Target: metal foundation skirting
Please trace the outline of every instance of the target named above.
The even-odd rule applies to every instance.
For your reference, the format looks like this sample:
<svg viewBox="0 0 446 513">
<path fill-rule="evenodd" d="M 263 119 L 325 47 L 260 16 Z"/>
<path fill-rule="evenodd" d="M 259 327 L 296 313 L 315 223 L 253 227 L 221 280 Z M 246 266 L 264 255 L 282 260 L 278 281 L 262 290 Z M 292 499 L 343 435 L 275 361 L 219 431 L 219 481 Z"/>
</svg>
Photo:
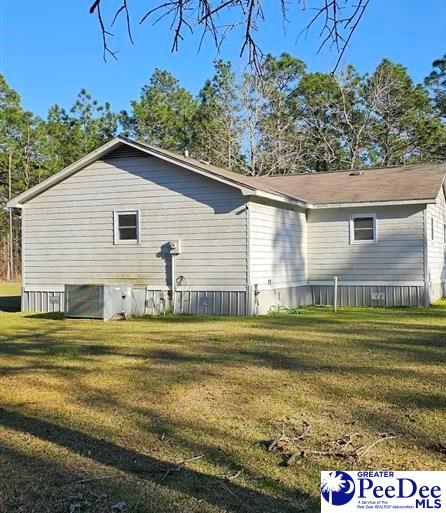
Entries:
<svg viewBox="0 0 446 513">
<path fill-rule="evenodd" d="M 246 303 L 247 295 L 246 291 L 177 291 L 176 313 L 199 315 L 224 316 L 243 316 L 247 315 L 247 307 Z"/>
<path fill-rule="evenodd" d="M 247 315 L 247 293 L 243 291 L 176 291 L 175 313 L 182 314 L 224 316 L 242 316 Z M 132 314 L 137 316 L 148 315 L 160 315 L 173 310 L 173 302 L 171 296 L 167 290 L 148 290 L 141 288 L 133 288 L 132 309 Z M 65 302 L 63 292 L 41 291 L 26 291 L 22 291 L 22 311 L 43 313 L 54 312 L 64 312 Z"/>
<path fill-rule="evenodd" d="M 41 313 L 60 312 L 64 312 L 64 292 L 56 291 L 28 291 L 22 291 L 22 304 L 21 308 L 23 312 L 36 312 Z"/>
<path fill-rule="evenodd" d="M 134 295 L 136 306 L 135 315 L 162 315 L 166 312 L 175 310 L 176 314 L 208 315 L 213 316 L 242 316 L 247 315 L 246 300 L 246 291 L 199 291 L 195 290 L 187 291 L 176 291 L 175 306 L 170 292 L 166 290 L 149 290 L 134 288 Z"/>
<path fill-rule="evenodd" d="M 338 306 L 378 307 L 425 306 L 425 291 L 423 286 L 382 286 L 360 285 L 338 285 Z M 243 316 L 251 314 L 247 302 L 247 292 L 242 290 L 236 291 L 206 291 L 188 290 L 176 292 L 175 313 L 183 314 L 219 316 Z M 132 314 L 137 316 L 148 315 L 162 315 L 166 312 L 173 310 L 174 305 L 171 296 L 167 290 L 147 290 L 141 287 L 133 289 Z M 295 293 L 288 297 L 281 291 L 281 306 L 294 306 L 310 304 L 319 305 L 333 305 L 333 285 L 312 285 L 296 289 Z M 59 291 L 26 291 L 22 291 L 22 312 L 64 312 L 64 293 Z M 265 307 L 258 309 L 258 314 L 267 313 L 270 309 Z M 264 291 L 260 294 L 268 299 Z"/>
<path fill-rule="evenodd" d="M 338 290 L 338 306 L 378 307 L 424 306 L 425 302 L 425 292 L 423 286 L 388 286 L 346 285 L 339 285 Z M 334 291 L 334 287 L 330 285 L 312 285 L 313 303 L 316 305 L 333 305 Z"/>
</svg>

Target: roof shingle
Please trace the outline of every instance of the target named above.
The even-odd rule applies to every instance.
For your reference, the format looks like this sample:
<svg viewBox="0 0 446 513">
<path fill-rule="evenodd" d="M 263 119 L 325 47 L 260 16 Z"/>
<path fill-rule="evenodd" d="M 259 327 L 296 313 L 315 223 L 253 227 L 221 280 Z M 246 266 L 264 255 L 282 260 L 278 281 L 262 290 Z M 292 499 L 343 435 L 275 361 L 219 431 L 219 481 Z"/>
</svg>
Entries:
<svg viewBox="0 0 446 513">
<path fill-rule="evenodd" d="M 260 187 L 266 186 L 278 193 L 288 195 L 293 198 L 298 198 L 316 205 L 394 201 L 433 200 L 437 198 L 446 173 L 446 164 L 437 164 L 435 165 L 417 165 L 363 170 L 359 175 L 352 175 L 352 171 L 343 172 L 323 173 L 288 176 L 260 177 L 256 179 Z"/>
<path fill-rule="evenodd" d="M 221 179 L 230 185 L 247 190 L 247 194 L 269 193 L 287 200 L 297 201 L 303 207 L 328 207 L 332 205 L 375 203 L 382 202 L 434 202 L 442 186 L 446 172 L 446 164 L 437 164 L 417 165 L 363 170 L 359 175 L 350 171 L 293 175 L 269 176 L 247 176 L 217 167 L 210 164 L 143 143 L 137 142 L 122 136 L 117 137 L 81 159 L 14 198 L 7 203 L 8 208 L 20 208 L 23 204 L 96 160 L 105 156 L 124 144 L 187 168 L 193 171 L 200 172 L 211 178 Z"/>
<path fill-rule="evenodd" d="M 184 163 L 195 166 L 240 184 L 266 192 L 277 194 L 296 200 L 318 205 L 396 201 L 407 201 L 436 200 L 446 173 L 446 164 L 431 164 L 381 168 L 365 169 L 358 175 L 352 175 L 352 170 L 346 171 L 292 175 L 252 177 L 229 171 L 206 163 L 145 144 L 137 143 L 143 147 L 149 148 L 153 151 L 163 153 Z"/>
</svg>

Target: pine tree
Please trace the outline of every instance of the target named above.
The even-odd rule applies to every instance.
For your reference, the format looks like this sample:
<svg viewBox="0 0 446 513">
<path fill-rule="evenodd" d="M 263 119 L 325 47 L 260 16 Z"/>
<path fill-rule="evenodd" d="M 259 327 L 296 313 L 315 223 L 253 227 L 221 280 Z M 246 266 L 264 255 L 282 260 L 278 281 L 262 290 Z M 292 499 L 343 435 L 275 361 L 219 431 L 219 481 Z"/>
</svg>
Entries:
<svg viewBox="0 0 446 513">
<path fill-rule="evenodd" d="M 437 59 L 432 63 L 433 70 L 425 80 L 425 84 L 431 92 L 433 100 L 434 106 L 442 119 L 446 123 L 446 54 L 441 58 Z"/>
<path fill-rule="evenodd" d="M 194 138 L 194 128 L 193 123 L 197 110 L 198 102 L 188 91 L 180 86 L 178 81 L 169 72 L 156 69 L 151 78 L 148 85 L 144 86 L 141 92 L 139 100 L 131 101 L 131 113 L 121 112 L 121 120 L 126 134 L 139 140 L 170 150 L 181 152 L 190 147 Z"/>
<path fill-rule="evenodd" d="M 215 165 L 232 170 L 239 170 L 241 165 L 242 128 L 241 121 L 241 108 L 237 82 L 230 64 L 220 60 L 215 62 L 215 74 L 213 78 L 206 81 L 199 94 L 200 104 L 194 122 L 195 128 L 193 150 L 193 155 Z"/>
<path fill-rule="evenodd" d="M 262 169 L 269 174 L 283 174 L 299 172 L 302 168 L 303 152 L 303 144 L 302 131 L 298 122 L 301 110 L 300 102 L 296 94 L 296 89 L 298 84 L 305 72 L 305 64 L 300 60 L 286 53 L 282 53 L 278 59 L 269 54 L 263 63 L 261 76 L 258 85 L 263 102 L 259 126 L 260 136 L 260 145 L 263 156 Z"/>
<path fill-rule="evenodd" d="M 367 98 L 373 97 L 372 90 L 377 91 L 374 104 L 371 108 L 373 114 L 371 124 L 372 141 L 370 151 L 370 160 L 372 164 L 381 166 L 398 165 L 429 160 L 430 149 L 437 136 L 437 130 L 442 129 L 432 110 L 427 91 L 422 85 L 415 85 L 407 72 L 405 67 L 385 59 L 378 66 L 374 73 L 367 78 Z"/>
<path fill-rule="evenodd" d="M 0 237 L 2 250 L 0 256 L 1 267 L 0 271 L 8 280 L 18 276 L 20 262 L 20 226 L 18 217 L 15 212 L 5 210 L 6 202 L 19 193 L 35 184 L 34 175 L 35 133 L 37 122 L 33 115 L 22 108 L 19 95 L 8 86 L 4 77 L 0 74 Z"/>
</svg>

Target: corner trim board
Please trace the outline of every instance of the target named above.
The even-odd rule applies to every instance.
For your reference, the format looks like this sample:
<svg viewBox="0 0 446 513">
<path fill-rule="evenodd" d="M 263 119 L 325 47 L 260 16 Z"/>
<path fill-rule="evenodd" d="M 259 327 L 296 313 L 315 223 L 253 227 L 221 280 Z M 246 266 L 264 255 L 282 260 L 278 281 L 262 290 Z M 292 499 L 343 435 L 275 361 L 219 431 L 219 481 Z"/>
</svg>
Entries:
<svg viewBox="0 0 446 513">
<path fill-rule="evenodd" d="M 424 288 L 425 286 L 424 295 L 424 303 L 427 308 L 430 304 L 430 290 L 429 275 L 428 277 L 429 272 L 428 251 L 428 222 L 427 207 L 426 205 L 423 211 L 424 239 L 423 250 L 424 248 Z"/>
</svg>

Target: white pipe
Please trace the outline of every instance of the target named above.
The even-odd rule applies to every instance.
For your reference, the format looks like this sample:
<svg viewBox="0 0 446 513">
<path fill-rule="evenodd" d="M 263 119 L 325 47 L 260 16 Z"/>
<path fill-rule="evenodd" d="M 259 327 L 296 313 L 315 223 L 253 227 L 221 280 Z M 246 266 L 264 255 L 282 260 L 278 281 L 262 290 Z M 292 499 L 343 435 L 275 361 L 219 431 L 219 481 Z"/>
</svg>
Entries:
<svg viewBox="0 0 446 513">
<path fill-rule="evenodd" d="M 258 296 L 260 293 L 259 289 L 258 291 L 258 286 L 256 283 L 254 286 L 254 315 L 256 316 L 258 315 L 259 305 L 259 301 Z"/>
<path fill-rule="evenodd" d="M 144 304 L 144 314 L 145 316 L 148 315 L 148 288 L 146 285 L 145 289 Z"/>
<path fill-rule="evenodd" d="M 336 312 L 337 310 L 337 305 L 338 287 L 338 277 L 336 276 L 333 277 L 334 285 L 334 296 L 333 307 L 333 311 Z"/>
<path fill-rule="evenodd" d="M 172 301 L 172 308 L 174 315 L 176 312 L 176 293 L 175 272 L 175 254 L 171 254 L 171 281 Z"/>
</svg>

